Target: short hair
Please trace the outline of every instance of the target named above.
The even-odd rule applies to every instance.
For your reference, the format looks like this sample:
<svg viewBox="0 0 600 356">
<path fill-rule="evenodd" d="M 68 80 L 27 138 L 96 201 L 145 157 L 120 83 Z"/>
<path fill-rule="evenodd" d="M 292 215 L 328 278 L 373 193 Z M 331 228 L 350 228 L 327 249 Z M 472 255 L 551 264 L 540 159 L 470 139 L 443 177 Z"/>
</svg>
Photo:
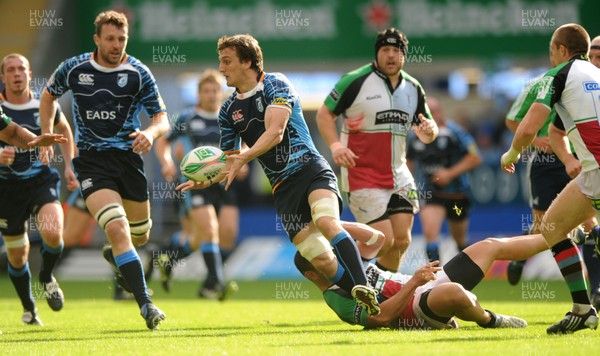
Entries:
<svg viewBox="0 0 600 356">
<path fill-rule="evenodd" d="M 217 52 L 221 52 L 223 49 L 233 47 L 241 62 L 251 61 L 251 68 L 259 72 L 263 71 L 263 54 L 258 42 L 254 37 L 249 34 L 241 34 L 239 35 L 221 37 L 218 41 L 217 48 Z"/>
<path fill-rule="evenodd" d="M 222 74 L 218 71 L 213 69 L 206 69 L 201 75 L 198 80 L 198 92 L 204 84 L 209 83 L 214 83 L 219 85 L 219 87 L 223 87 L 223 78 Z"/>
<path fill-rule="evenodd" d="M 306 272 L 311 271 L 317 272 L 316 268 L 305 258 L 301 255 L 299 251 L 297 251 L 294 257 L 294 263 L 299 272 L 303 275 L 303 277 Z"/>
<path fill-rule="evenodd" d="M 96 29 L 96 34 L 100 37 L 102 26 L 106 24 L 111 24 L 115 26 L 120 29 L 128 27 L 128 21 L 126 16 L 122 13 L 111 10 L 103 12 L 98 14 L 94 22 Z"/>
<path fill-rule="evenodd" d="M 588 33 L 581 25 L 573 23 L 563 25 L 556 29 L 552 37 L 552 44 L 557 47 L 563 45 L 568 50 L 571 55 L 588 55 L 590 44 L 590 38 Z"/>
<path fill-rule="evenodd" d="M 32 69 L 30 68 L 30 64 L 27 58 L 21 54 L 17 53 L 12 53 L 5 56 L 0 64 L 0 73 L 3 74 L 4 74 L 4 67 L 5 63 L 8 59 L 15 58 L 20 58 L 25 62 L 28 69 Z"/>
</svg>

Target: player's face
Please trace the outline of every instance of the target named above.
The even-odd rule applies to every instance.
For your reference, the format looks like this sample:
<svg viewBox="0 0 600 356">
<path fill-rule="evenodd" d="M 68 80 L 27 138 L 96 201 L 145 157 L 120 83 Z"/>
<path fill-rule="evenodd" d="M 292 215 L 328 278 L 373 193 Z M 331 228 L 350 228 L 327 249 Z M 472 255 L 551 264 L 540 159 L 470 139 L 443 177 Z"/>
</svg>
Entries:
<svg viewBox="0 0 600 356">
<path fill-rule="evenodd" d="M 4 70 L 2 74 L 2 79 L 7 89 L 8 90 L 16 94 L 22 94 L 25 90 L 29 88 L 29 84 L 31 77 L 31 72 L 29 68 L 29 64 L 21 57 L 10 57 L 4 63 Z"/>
<path fill-rule="evenodd" d="M 244 78 L 244 71 L 248 66 L 241 62 L 234 48 L 233 47 L 229 47 L 223 49 L 219 54 L 219 71 L 223 74 L 226 79 L 227 86 L 238 88 L 243 82 Z"/>
<path fill-rule="evenodd" d="M 94 35 L 94 40 L 97 47 L 99 56 L 98 60 L 100 65 L 111 67 L 115 67 L 120 64 L 125 53 L 128 39 L 128 27 L 119 28 L 112 24 L 104 24 L 101 28 L 100 35 Z"/>
<path fill-rule="evenodd" d="M 597 67 L 600 68 L 600 50 L 596 49 L 590 49 L 589 55 L 590 61 L 593 64 Z M 600 43 L 594 43 L 591 45 L 600 45 Z"/>
<path fill-rule="evenodd" d="M 377 53 L 377 64 L 379 68 L 382 72 L 388 76 L 392 76 L 397 75 L 404 65 L 405 61 L 405 57 L 403 52 L 398 47 L 394 46 L 382 46 Z"/>
<path fill-rule="evenodd" d="M 218 83 L 205 82 L 201 87 L 198 93 L 198 96 L 200 103 L 205 110 L 210 111 L 217 111 L 220 105 L 222 100 L 223 94 L 221 87 Z"/>
</svg>

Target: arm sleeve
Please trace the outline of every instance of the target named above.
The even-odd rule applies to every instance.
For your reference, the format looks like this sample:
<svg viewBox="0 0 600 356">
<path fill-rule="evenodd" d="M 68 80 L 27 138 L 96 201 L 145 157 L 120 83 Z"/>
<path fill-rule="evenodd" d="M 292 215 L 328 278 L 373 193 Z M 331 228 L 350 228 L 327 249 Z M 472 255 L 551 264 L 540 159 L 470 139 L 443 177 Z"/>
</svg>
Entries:
<svg viewBox="0 0 600 356">
<path fill-rule="evenodd" d="M 218 122 L 220 130 L 221 135 L 220 140 L 220 149 L 225 153 L 236 151 L 240 150 L 241 146 L 241 142 L 240 138 L 235 129 L 232 122 L 228 118 L 227 108 L 229 107 L 230 100 L 222 106 L 219 115 Z"/>
<path fill-rule="evenodd" d="M 182 114 L 178 114 L 175 120 L 174 124 L 171 125 L 171 129 L 170 133 L 166 136 L 167 141 L 171 143 L 175 142 L 177 139 L 184 135 L 187 125 L 186 115 Z"/>
<path fill-rule="evenodd" d="M 412 124 L 419 125 L 418 115 L 421 114 L 427 119 L 433 120 L 433 118 L 431 114 L 428 106 L 426 102 L 426 96 L 424 91 L 421 85 L 417 82 L 417 108 L 414 116 L 412 119 Z"/>
<path fill-rule="evenodd" d="M 457 124 L 453 124 L 453 128 L 456 133 L 459 142 L 460 152 L 463 154 L 472 154 L 477 156 L 479 155 L 478 148 L 474 139 L 464 128 Z"/>
<path fill-rule="evenodd" d="M 542 78 L 535 102 L 540 103 L 552 109 L 554 105 L 560 98 L 565 88 L 566 79 L 570 63 L 557 70 L 551 70 Z"/>
<path fill-rule="evenodd" d="M 264 86 L 265 98 L 267 107 L 273 106 L 286 108 L 290 113 L 298 98 L 298 97 L 290 82 L 284 76 L 275 76 L 266 78 L 265 79 Z"/>
<path fill-rule="evenodd" d="M 66 92 L 70 89 L 68 82 L 68 74 L 75 63 L 75 59 L 70 59 L 61 63 L 58 67 L 54 72 L 48 81 L 46 88 L 53 97 L 58 98 L 62 96 Z"/>
<path fill-rule="evenodd" d="M 141 65 L 142 87 L 140 94 L 140 100 L 145 109 L 146 113 L 150 118 L 162 112 L 166 112 L 166 108 L 162 98 L 159 92 L 155 79 L 149 69 Z"/>
</svg>

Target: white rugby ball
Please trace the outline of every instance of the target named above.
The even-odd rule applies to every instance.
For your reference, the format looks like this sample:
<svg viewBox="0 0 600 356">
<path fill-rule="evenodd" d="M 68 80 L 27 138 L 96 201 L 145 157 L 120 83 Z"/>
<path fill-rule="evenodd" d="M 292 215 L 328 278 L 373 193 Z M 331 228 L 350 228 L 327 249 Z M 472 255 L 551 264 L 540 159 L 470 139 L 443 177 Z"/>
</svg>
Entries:
<svg viewBox="0 0 600 356">
<path fill-rule="evenodd" d="M 182 174 L 189 179 L 196 182 L 202 182 L 209 181 L 218 176 L 224 168 L 226 164 L 226 156 L 219 148 L 211 146 L 200 146 L 187 153 L 182 160 L 180 166 Z"/>
</svg>

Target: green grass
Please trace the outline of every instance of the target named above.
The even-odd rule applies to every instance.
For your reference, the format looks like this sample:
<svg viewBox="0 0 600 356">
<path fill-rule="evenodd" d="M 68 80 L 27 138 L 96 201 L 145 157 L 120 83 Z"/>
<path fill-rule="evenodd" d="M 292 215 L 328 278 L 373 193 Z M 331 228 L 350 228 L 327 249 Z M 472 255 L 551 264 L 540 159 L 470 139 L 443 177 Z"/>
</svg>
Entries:
<svg viewBox="0 0 600 356">
<path fill-rule="evenodd" d="M 281 294 L 282 289 L 290 289 L 292 285 L 276 281 L 240 283 L 241 292 L 225 303 L 195 299 L 198 283 L 190 282 L 178 282 L 173 293 L 166 295 L 155 282 L 151 286 L 156 292 L 153 298 L 156 304 L 166 312 L 168 319 L 156 332 L 147 330 L 135 303 L 131 301 L 112 302 L 108 282 L 65 282 L 61 284 L 67 297 L 64 309 L 58 313 L 52 312 L 43 300 L 37 301 L 40 317 L 46 326 L 40 328 L 20 325 L 21 308 L 11 284 L 6 278 L 0 278 L 0 331 L 0 355 L 32 354 L 101 354 L 105 355 L 124 354 L 156 355 L 171 354 L 231 355 L 248 354 L 284 355 L 291 354 L 317 355 L 326 354 L 362 355 L 469 354 L 537 355 L 560 354 L 564 355 L 594 354 L 600 345 L 600 334 L 587 330 L 566 336 L 547 336 L 544 328 L 560 319 L 570 306 L 566 287 L 560 282 L 538 285 L 536 289 L 547 293 L 522 295 L 527 286 L 510 287 L 505 281 L 486 281 L 475 290 L 483 307 L 502 313 L 521 316 L 529 322 L 529 328 L 516 330 L 484 330 L 471 323 L 461 321 L 460 330 L 428 331 L 396 331 L 392 330 L 362 331 L 361 327 L 347 325 L 338 320 L 321 300 L 319 291 L 308 282 L 291 282 L 300 292 L 293 296 Z"/>
</svg>

